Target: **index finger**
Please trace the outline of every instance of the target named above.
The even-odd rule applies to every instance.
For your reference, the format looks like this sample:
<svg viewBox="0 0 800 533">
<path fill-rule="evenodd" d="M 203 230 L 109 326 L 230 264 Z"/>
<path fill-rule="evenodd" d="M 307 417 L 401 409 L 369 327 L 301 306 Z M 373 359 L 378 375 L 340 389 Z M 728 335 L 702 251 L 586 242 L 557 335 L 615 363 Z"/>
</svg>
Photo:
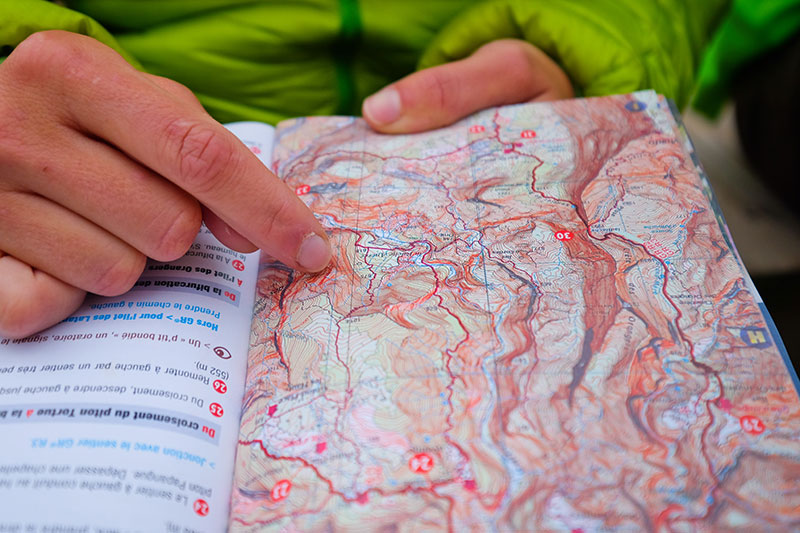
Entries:
<svg viewBox="0 0 800 533">
<path fill-rule="evenodd" d="M 89 48 L 77 48 L 70 58 L 70 74 L 66 79 L 70 118 L 83 128 L 107 141 L 192 195 L 243 237 L 291 267 L 317 272 L 326 266 L 330 258 L 330 246 L 324 230 L 304 203 L 231 133 L 213 119 L 194 102 L 177 97 L 134 69 L 111 49 L 95 42 Z"/>
</svg>

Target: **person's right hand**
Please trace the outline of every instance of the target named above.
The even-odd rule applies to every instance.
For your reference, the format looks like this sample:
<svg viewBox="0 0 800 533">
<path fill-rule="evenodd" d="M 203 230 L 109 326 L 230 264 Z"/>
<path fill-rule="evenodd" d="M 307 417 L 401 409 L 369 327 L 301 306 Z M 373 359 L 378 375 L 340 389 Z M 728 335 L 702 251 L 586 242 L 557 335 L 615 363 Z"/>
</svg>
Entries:
<svg viewBox="0 0 800 533">
<path fill-rule="evenodd" d="M 228 131 L 206 114 L 192 93 L 176 82 L 137 71 L 114 51 L 91 38 L 66 32 L 54 31 L 35 34 L 22 42 L 0 66 L 0 336 L 23 337 L 58 322 L 79 307 L 86 291 L 111 297 L 129 290 L 143 270 L 147 256 L 162 261 L 176 260 L 188 250 L 204 217 L 207 225 L 222 242 L 244 253 L 259 247 L 289 266 L 308 271 L 320 271 L 330 260 L 330 247 L 324 231 L 307 207 Z"/>
</svg>

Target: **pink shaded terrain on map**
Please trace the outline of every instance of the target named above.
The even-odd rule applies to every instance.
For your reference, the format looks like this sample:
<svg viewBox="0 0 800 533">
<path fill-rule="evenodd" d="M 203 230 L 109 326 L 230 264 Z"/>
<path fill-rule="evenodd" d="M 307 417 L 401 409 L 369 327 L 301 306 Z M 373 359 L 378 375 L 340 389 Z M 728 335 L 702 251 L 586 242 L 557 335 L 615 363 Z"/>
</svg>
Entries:
<svg viewBox="0 0 800 533">
<path fill-rule="evenodd" d="M 326 227 L 337 250 L 332 267 L 315 277 L 299 275 L 278 264 L 266 265 L 260 277 L 232 508 L 231 531 L 256 531 L 266 525 L 291 531 L 364 530 L 645 530 L 800 529 L 800 402 L 793 382 L 682 136 L 666 104 L 651 92 L 625 96 L 508 107 L 487 111 L 438 132 L 396 137 L 372 133 L 361 121 L 344 117 L 299 119 L 280 125 L 274 164 L 291 188 L 298 189 Z"/>
</svg>

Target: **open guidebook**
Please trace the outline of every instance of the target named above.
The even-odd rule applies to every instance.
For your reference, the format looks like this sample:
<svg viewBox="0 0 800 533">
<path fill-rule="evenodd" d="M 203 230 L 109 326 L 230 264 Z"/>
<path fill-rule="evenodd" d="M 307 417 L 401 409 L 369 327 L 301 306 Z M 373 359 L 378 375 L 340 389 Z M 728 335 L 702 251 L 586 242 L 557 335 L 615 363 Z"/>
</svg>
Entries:
<svg viewBox="0 0 800 533">
<path fill-rule="evenodd" d="M 736 251 L 683 129 L 666 101 L 650 91 L 636 94 L 489 109 L 439 131 L 403 136 L 376 135 L 359 119 L 344 117 L 295 118 L 276 127 L 238 123 L 230 128 L 310 205 L 331 236 L 335 254 L 330 268 L 315 276 L 301 275 L 268 258 L 231 252 L 204 230 L 185 257 L 169 264 L 151 262 L 131 292 L 116 298 L 92 297 L 68 320 L 29 339 L 0 341 L 0 533 L 39 533 L 382 530 L 419 531 L 501 531 L 787 530 L 800 528 L 800 404 L 796 374 Z"/>
</svg>

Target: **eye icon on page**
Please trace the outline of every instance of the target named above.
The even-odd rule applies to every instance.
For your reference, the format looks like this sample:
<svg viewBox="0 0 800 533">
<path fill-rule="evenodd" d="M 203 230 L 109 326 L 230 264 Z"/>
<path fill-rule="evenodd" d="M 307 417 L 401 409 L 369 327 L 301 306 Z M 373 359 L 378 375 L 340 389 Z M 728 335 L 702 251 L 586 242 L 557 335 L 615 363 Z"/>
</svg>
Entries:
<svg viewBox="0 0 800 533">
<path fill-rule="evenodd" d="M 216 346 L 218 347 L 213 348 L 214 353 L 220 358 L 226 360 L 231 358 L 232 356 L 228 349 L 224 347 L 220 346 Z"/>
</svg>

